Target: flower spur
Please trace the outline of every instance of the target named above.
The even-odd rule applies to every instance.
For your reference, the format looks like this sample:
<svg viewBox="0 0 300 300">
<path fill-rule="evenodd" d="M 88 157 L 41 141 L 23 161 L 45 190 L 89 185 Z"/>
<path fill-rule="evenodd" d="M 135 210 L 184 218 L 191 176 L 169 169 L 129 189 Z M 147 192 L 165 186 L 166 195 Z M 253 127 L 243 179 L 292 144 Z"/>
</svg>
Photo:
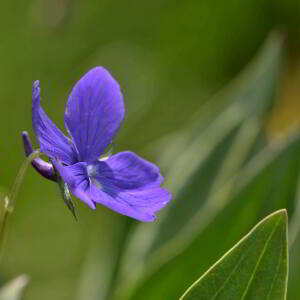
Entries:
<svg viewBox="0 0 300 300">
<path fill-rule="evenodd" d="M 112 141 L 124 118 L 124 105 L 123 98 L 119 85 L 107 70 L 102 67 L 96 67 L 84 75 L 75 85 L 68 99 L 64 117 L 66 128 L 70 137 L 66 137 L 55 125 L 44 112 L 40 105 L 40 85 L 38 80 L 33 83 L 32 102 L 32 121 L 41 152 L 50 158 L 51 164 L 44 161 L 39 158 L 32 161 L 32 165 L 39 173 L 48 179 L 56 181 L 62 180 L 66 188 L 68 187 L 74 195 L 87 204 L 90 208 L 95 209 L 98 203 L 103 205 L 119 213 L 146 222 L 155 221 L 155 213 L 166 205 L 171 199 L 171 195 L 167 189 L 160 187 L 163 179 L 157 166 L 141 158 L 134 153 L 127 151 L 118 153 L 102 159 L 100 157 Z M 23 132 L 23 139 L 26 156 L 32 152 L 32 147 L 27 132 Z"/>
</svg>

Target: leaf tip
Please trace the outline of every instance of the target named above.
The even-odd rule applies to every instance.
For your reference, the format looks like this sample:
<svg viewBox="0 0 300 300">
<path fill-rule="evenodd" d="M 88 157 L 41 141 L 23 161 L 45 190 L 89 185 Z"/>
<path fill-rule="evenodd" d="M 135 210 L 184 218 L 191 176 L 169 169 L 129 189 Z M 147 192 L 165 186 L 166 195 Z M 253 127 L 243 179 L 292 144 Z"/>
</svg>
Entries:
<svg viewBox="0 0 300 300">
<path fill-rule="evenodd" d="M 285 209 L 281 209 L 274 212 L 267 217 L 267 218 L 270 217 L 270 218 L 273 217 L 278 216 L 279 218 L 283 218 L 283 220 L 286 224 L 288 219 L 288 214 L 286 209 L 284 208 Z"/>
</svg>

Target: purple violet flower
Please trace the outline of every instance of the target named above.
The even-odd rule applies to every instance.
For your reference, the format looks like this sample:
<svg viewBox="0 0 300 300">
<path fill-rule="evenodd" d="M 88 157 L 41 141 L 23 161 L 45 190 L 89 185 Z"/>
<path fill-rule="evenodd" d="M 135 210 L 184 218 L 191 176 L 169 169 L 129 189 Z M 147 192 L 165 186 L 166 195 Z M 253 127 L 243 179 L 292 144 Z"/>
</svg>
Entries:
<svg viewBox="0 0 300 300">
<path fill-rule="evenodd" d="M 49 157 L 54 167 L 73 194 L 94 210 L 99 203 L 121 214 L 146 222 L 154 221 L 156 212 L 165 206 L 171 199 L 171 194 L 165 189 L 160 187 L 163 179 L 157 166 L 141 158 L 132 152 L 126 151 L 101 159 L 100 157 L 112 141 L 124 118 L 124 105 L 123 98 L 119 85 L 107 70 L 102 67 L 96 67 L 84 75 L 75 85 L 69 97 L 64 116 L 65 126 L 71 138 L 66 137 L 47 116 L 40 105 L 40 90 L 39 81 L 33 82 L 32 117 L 33 126 L 40 146 L 40 151 Z M 45 162 L 41 165 L 42 161 L 35 160 L 31 163 L 44 177 L 57 181 L 51 165 Z M 31 146 L 26 132 L 22 134 L 27 156 L 32 149 L 28 150 Z"/>
</svg>

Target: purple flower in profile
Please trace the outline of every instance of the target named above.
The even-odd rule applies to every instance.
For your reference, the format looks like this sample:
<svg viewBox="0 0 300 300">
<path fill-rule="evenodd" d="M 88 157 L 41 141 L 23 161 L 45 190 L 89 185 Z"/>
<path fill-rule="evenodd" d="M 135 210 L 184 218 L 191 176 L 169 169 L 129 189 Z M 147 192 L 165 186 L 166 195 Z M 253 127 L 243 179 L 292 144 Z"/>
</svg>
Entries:
<svg viewBox="0 0 300 300">
<path fill-rule="evenodd" d="M 101 204 L 121 214 L 146 222 L 155 220 L 155 213 L 167 204 L 171 198 L 171 194 L 165 189 L 160 187 L 163 179 L 157 166 L 141 158 L 132 152 L 126 151 L 102 159 L 100 158 L 115 136 L 124 118 L 124 105 L 123 98 L 119 85 L 106 69 L 98 66 L 84 75 L 75 85 L 69 97 L 64 116 L 65 126 L 70 137 L 65 136 L 48 117 L 40 106 L 40 90 L 39 81 L 33 82 L 32 121 L 40 147 L 40 151 L 49 157 L 55 169 L 71 191 L 76 196 L 94 210 L 97 203 Z"/>
</svg>

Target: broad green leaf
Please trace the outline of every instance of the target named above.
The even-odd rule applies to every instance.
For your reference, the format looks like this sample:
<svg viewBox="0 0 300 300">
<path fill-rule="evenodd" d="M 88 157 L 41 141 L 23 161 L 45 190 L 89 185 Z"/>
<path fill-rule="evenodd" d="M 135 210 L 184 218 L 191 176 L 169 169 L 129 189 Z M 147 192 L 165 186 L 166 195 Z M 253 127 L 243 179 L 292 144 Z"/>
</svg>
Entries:
<svg viewBox="0 0 300 300">
<path fill-rule="evenodd" d="M 287 140 L 278 142 L 262 152 L 250 161 L 236 176 L 239 180 L 235 187 L 231 200 L 224 203 L 224 196 L 227 192 L 228 187 L 226 184 L 212 195 L 206 205 L 190 222 L 183 233 L 179 235 L 177 239 L 146 262 L 143 268 L 144 272 L 142 277 L 136 278 L 135 285 L 132 291 L 128 290 L 127 299 L 177 299 L 189 285 L 193 283 L 201 273 L 208 269 L 210 265 L 238 240 L 263 216 L 277 209 L 285 207 L 291 207 L 295 194 L 297 183 L 297 175 L 299 171 L 300 149 L 300 135 L 293 135 Z"/>
<path fill-rule="evenodd" d="M 232 87 L 219 94 L 216 98 L 223 101 L 213 101 L 213 103 L 222 103 L 213 113 L 206 117 L 202 118 L 205 113 L 195 114 L 190 126 L 186 131 L 184 142 L 185 148 L 179 147 L 182 151 L 176 155 L 172 154 L 174 158 L 173 165 L 167 175 L 166 182 L 173 194 L 173 201 L 169 208 L 165 217 L 161 216 L 155 224 L 142 224 L 133 236 L 124 260 L 123 269 L 124 274 L 139 272 L 143 267 L 145 261 L 154 256 L 160 256 L 161 248 L 168 248 L 170 243 L 175 244 L 180 240 L 190 222 L 212 197 L 223 185 L 227 184 L 227 191 L 223 195 L 223 201 L 213 202 L 209 209 L 218 210 L 227 200 L 234 183 L 232 178 L 251 156 L 255 154 L 255 149 L 263 135 L 261 125 L 265 120 L 268 110 L 274 99 L 275 84 L 277 80 L 281 49 L 281 39 L 277 36 L 272 36 L 263 51 L 254 63 L 234 82 Z M 169 260 L 173 251 L 169 249 L 165 259 Z M 128 286 L 127 277 L 124 285 Z M 206 217 L 212 215 L 211 210 Z M 231 183 L 226 184 L 229 178 Z"/>
<path fill-rule="evenodd" d="M 248 299 L 263 300 L 284 300 L 286 296 L 288 269 L 287 232 L 287 215 L 285 210 L 280 210 L 268 216 L 259 223 L 242 239 L 188 289 L 179 300 L 222 300 L 244 300 Z"/>
<path fill-rule="evenodd" d="M 24 292 L 24 290 L 27 285 L 29 280 L 27 276 L 23 275 L 21 276 L 20 276 L 11 281 L 4 286 L 0 288 L 0 300 L 21 300 Z"/>
</svg>

